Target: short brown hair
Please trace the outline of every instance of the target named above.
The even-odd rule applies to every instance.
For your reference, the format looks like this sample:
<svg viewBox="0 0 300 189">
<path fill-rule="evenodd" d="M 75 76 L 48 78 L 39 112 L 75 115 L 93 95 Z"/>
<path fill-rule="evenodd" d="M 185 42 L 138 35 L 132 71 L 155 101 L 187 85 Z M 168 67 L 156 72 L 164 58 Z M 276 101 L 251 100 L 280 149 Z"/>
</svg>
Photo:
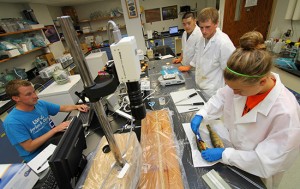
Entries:
<svg viewBox="0 0 300 189">
<path fill-rule="evenodd" d="M 185 19 L 190 18 L 195 19 L 194 13 L 192 12 L 187 12 L 182 16 L 182 20 Z"/>
<path fill-rule="evenodd" d="M 257 82 L 264 76 L 269 74 L 273 65 L 272 58 L 271 54 L 267 51 L 266 52 L 262 34 L 256 31 L 252 31 L 244 34 L 240 39 L 240 47 L 236 49 L 227 61 L 227 67 L 229 68 L 224 70 L 224 79 L 232 81 L 237 80 L 241 80 L 246 83 L 253 84 Z M 237 72 L 233 74 L 232 70 L 235 72 Z M 240 75 L 236 74 L 237 73 L 242 74 Z M 246 77 L 241 75 L 246 75 Z"/>
<path fill-rule="evenodd" d="M 212 7 L 207 7 L 209 8 L 205 8 L 200 11 L 198 15 L 198 21 L 201 22 L 205 22 L 210 20 L 215 24 L 217 24 L 219 20 L 219 15 L 218 10 Z"/>
<path fill-rule="evenodd" d="M 30 86 L 33 84 L 30 82 L 25 80 L 15 79 L 17 80 L 12 80 L 7 83 L 6 86 L 6 93 L 10 98 L 14 96 L 18 96 L 19 94 L 19 90 L 18 92 L 19 87 L 24 86 Z"/>
</svg>

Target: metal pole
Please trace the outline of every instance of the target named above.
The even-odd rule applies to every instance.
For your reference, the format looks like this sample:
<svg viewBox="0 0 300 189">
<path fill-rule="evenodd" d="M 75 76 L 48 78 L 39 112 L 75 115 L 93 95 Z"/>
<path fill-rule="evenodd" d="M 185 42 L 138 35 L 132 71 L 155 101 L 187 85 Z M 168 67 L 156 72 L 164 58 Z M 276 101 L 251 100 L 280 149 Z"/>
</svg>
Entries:
<svg viewBox="0 0 300 189">
<path fill-rule="evenodd" d="M 69 48 L 75 64 L 79 71 L 81 77 L 83 81 L 84 86 L 87 87 L 94 85 L 94 82 L 91 76 L 90 70 L 89 70 L 83 53 L 80 46 L 80 43 L 70 17 L 68 16 L 61 16 L 63 17 L 58 17 L 65 39 Z M 101 101 L 93 102 L 93 107 L 95 111 L 99 121 L 103 129 L 108 142 L 112 152 L 113 152 L 117 165 L 123 167 L 125 163 L 124 159 L 123 159 L 119 148 L 116 142 L 104 109 Z"/>
</svg>

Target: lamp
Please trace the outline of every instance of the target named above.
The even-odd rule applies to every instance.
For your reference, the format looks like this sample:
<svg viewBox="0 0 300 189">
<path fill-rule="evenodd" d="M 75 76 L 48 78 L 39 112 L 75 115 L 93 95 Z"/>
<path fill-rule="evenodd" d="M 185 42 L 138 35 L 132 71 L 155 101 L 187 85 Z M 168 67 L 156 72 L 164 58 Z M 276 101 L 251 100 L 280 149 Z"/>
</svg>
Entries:
<svg viewBox="0 0 300 189">
<path fill-rule="evenodd" d="M 289 0 L 289 2 L 286 13 L 285 18 L 285 19 L 290 20 L 300 20 L 300 0 Z"/>
</svg>

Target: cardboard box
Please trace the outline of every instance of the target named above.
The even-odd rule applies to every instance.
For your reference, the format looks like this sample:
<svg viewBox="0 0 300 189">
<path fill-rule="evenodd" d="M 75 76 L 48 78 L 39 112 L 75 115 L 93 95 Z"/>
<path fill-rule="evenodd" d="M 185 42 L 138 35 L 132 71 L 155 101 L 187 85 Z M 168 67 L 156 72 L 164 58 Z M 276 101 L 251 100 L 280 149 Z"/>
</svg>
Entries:
<svg viewBox="0 0 300 189">
<path fill-rule="evenodd" d="M 47 61 L 49 66 L 55 64 L 56 62 L 56 61 L 53 54 L 52 53 L 49 53 L 42 55 L 39 57 Z"/>
<path fill-rule="evenodd" d="M 88 47 L 86 43 L 81 43 L 81 48 L 84 54 L 88 52 Z"/>
<path fill-rule="evenodd" d="M 20 55 L 20 53 L 18 49 L 14 49 L 10 50 L 4 52 L 10 57 L 14 57 Z"/>
<path fill-rule="evenodd" d="M 30 25 L 31 29 L 35 29 L 44 28 L 44 24 L 33 24 L 35 25 Z"/>
</svg>

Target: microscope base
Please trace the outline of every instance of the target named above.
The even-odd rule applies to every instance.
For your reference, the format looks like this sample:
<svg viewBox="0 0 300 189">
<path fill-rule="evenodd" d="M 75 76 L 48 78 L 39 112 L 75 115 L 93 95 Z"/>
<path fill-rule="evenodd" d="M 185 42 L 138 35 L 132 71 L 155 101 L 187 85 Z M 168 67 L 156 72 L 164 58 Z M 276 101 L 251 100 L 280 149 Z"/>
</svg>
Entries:
<svg viewBox="0 0 300 189">
<path fill-rule="evenodd" d="M 141 163 L 142 150 L 135 133 L 131 132 L 132 133 L 115 134 L 116 141 L 120 149 L 124 159 L 126 164 L 123 169 L 115 165 L 115 159 L 112 152 L 104 153 L 103 147 L 108 145 L 107 141 L 105 137 L 102 138 L 98 147 L 97 153 L 93 159 L 90 167 L 91 168 L 87 167 L 89 171 L 87 175 L 84 183 L 82 188 L 125 188 L 123 189 L 132 188 L 136 188 L 139 180 L 141 169 L 142 161 Z"/>
</svg>

